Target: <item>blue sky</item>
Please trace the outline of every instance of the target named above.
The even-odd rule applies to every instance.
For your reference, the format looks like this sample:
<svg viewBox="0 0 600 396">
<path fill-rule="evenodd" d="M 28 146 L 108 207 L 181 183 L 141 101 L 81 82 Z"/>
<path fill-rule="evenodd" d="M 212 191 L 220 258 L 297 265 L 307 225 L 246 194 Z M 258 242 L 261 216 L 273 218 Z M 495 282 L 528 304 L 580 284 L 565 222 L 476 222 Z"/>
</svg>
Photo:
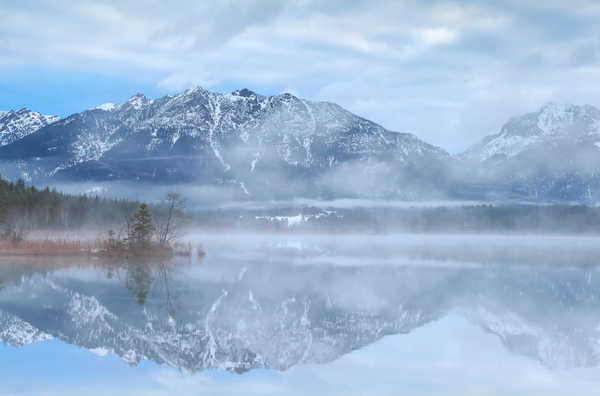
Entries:
<svg viewBox="0 0 600 396">
<path fill-rule="evenodd" d="M 119 102 L 140 91 L 153 98 L 197 86 L 223 92 L 245 87 L 266 95 L 288 91 L 308 99 L 333 101 L 390 129 L 411 133 L 456 153 L 486 135 L 496 132 L 509 117 L 535 110 L 548 101 L 600 105 L 600 23 L 600 3 L 594 0 L 549 1 L 525 0 L 483 1 L 413 0 L 387 1 L 248 0 L 211 2 L 205 1 L 136 1 L 0 0 L 0 109 L 30 108 L 63 116 L 110 101 Z"/>
</svg>

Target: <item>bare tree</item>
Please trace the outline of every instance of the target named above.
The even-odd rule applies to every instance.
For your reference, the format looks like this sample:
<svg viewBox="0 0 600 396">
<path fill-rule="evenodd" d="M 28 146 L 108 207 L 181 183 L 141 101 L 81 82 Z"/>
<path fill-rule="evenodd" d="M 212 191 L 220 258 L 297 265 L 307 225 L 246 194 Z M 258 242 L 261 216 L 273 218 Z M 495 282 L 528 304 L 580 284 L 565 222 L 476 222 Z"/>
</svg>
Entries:
<svg viewBox="0 0 600 396">
<path fill-rule="evenodd" d="M 186 207 L 186 202 L 179 193 L 173 192 L 168 192 L 165 198 L 161 202 L 160 212 L 155 216 L 155 220 L 157 227 L 158 243 L 165 245 L 170 243 L 177 239 L 180 228 L 184 218 L 184 211 Z"/>
</svg>

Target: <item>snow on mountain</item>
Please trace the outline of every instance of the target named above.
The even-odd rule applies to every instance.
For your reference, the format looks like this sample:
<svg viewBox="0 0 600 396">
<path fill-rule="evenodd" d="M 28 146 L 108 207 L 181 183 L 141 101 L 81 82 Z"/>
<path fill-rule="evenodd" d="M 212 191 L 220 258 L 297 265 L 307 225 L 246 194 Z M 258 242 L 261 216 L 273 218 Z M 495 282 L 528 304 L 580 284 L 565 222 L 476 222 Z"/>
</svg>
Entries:
<svg viewBox="0 0 600 396">
<path fill-rule="evenodd" d="M 411 134 L 393 132 L 353 114 L 333 103 L 308 101 L 290 94 L 263 96 L 246 89 L 225 93 L 216 93 L 197 87 L 172 96 L 150 99 L 139 93 L 120 104 L 108 103 L 60 120 L 26 110 L 0 113 L 0 169 L 5 177 L 22 179 L 41 184 L 58 181 L 79 182 L 136 181 L 157 184 L 190 183 L 219 191 L 218 195 L 243 199 L 286 199 L 291 197 L 344 198 L 360 197 L 375 198 L 432 199 L 456 197 L 462 199 L 510 198 L 543 201 L 574 201 L 597 202 L 600 198 L 600 113 L 596 107 L 549 103 L 536 112 L 513 118 L 496 134 L 487 137 L 461 155 L 453 157 L 440 148 L 427 144 Z"/>
<path fill-rule="evenodd" d="M 504 125 L 498 134 L 486 137 L 483 141 L 467 151 L 464 156 L 475 158 L 480 161 L 485 161 L 492 158 L 511 158 L 531 148 L 565 139 L 573 140 L 573 141 L 589 137 L 600 142 L 600 110 L 589 105 L 581 106 L 564 104 L 548 103 L 537 112 L 514 118 Z"/>
<path fill-rule="evenodd" d="M 95 109 L 103 110 L 106 111 L 110 111 L 114 110 L 119 107 L 117 104 L 110 102 L 106 102 L 108 103 L 105 103 L 96 107 Z"/>
<path fill-rule="evenodd" d="M 15 169 L 16 176 L 24 172 L 37 178 L 52 177 L 73 180 L 137 180 L 157 182 L 196 182 L 234 186 L 245 195 L 257 194 L 279 186 L 289 186 L 288 180 L 296 180 L 299 185 L 319 177 L 328 170 L 341 168 L 356 164 L 367 174 L 377 172 L 386 166 L 393 167 L 386 172 L 398 176 L 403 169 L 417 180 L 419 171 L 441 163 L 450 157 L 445 151 L 421 141 L 411 134 L 391 132 L 376 124 L 355 115 L 332 103 L 307 101 L 288 94 L 266 97 L 244 89 L 225 94 L 212 92 L 199 87 L 174 95 L 151 100 L 138 93 L 122 104 L 105 104 L 58 121 L 0 151 L 0 159 L 5 170 Z M 401 188 L 407 190 L 408 181 Z"/>
<path fill-rule="evenodd" d="M 600 195 L 600 109 L 587 105 L 582 106 L 550 103 L 542 107 L 539 111 L 514 118 L 505 124 L 498 134 L 487 137 L 458 157 L 458 180 L 471 183 L 473 189 L 486 190 L 487 195 L 542 201 L 599 202 Z"/>
<path fill-rule="evenodd" d="M 59 117 L 51 115 L 46 115 L 24 108 L 17 111 L 0 111 L 0 146 L 5 146 L 33 133 L 45 126 L 59 120 Z"/>
</svg>

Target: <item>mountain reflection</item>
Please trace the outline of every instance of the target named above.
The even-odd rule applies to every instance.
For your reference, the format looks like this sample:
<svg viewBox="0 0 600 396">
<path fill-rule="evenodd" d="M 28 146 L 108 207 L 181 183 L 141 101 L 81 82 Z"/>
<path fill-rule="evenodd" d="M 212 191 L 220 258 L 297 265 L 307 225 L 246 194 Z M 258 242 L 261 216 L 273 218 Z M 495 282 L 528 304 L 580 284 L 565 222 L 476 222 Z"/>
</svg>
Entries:
<svg viewBox="0 0 600 396">
<path fill-rule="evenodd" d="M 455 311 L 497 335 L 509 350 L 538 360 L 546 366 L 555 368 L 596 366 L 600 359 L 600 275 L 594 267 L 571 267 L 552 265 L 408 265 L 398 256 L 395 265 L 374 265 L 364 256 L 359 264 L 341 265 L 348 256 L 323 255 L 323 251 L 278 246 L 234 254 L 217 255 L 197 264 L 185 261 L 91 262 L 72 262 L 41 260 L 18 261 L 5 259 L 0 265 L 0 338 L 6 343 L 17 346 L 53 338 L 102 354 L 114 354 L 132 365 L 146 359 L 192 372 L 216 367 L 241 372 L 261 367 L 283 370 L 302 363 L 325 363 L 391 334 L 407 333 Z"/>
</svg>

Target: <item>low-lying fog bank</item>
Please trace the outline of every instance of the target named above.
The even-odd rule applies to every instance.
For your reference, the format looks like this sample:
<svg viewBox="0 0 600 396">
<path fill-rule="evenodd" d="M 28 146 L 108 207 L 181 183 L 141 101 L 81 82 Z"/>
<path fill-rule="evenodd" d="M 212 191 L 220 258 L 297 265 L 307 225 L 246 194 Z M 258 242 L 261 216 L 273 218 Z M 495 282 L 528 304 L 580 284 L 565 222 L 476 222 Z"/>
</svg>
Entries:
<svg viewBox="0 0 600 396">
<path fill-rule="evenodd" d="M 98 230 L 105 233 L 110 227 L 117 231 L 122 230 L 140 203 L 147 203 L 153 216 L 164 216 L 166 210 L 165 197 L 176 195 L 182 204 L 177 210 L 183 214 L 181 225 L 190 228 L 200 228 L 212 232 L 321 233 L 471 233 L 600 234 L 600 207 L 570 204 L 538 204 L 502 201 L 494 202 L 454 201 L 419 201 L 344 199 L 327 200 L 299 199 L 284 201 L 240 201 L 214 191 L 182 186 L 152 186 L 144 184 L 115 185 L 105 190 L 102 186 L 87 183 L 57 186 L 60 191 L 87 195 L 67 195 L 50 190 L 34 190 L 23 183 L 5 184 L 10 200 L 4 215 L 13 229 L 36 230 Z"/>
<path fill-rule="evenodd" d="M 600 208 L 583 206 L 549 205 L 545 206 L 531 205 L 488 205 L 454 206 L 360 207 L 326 207 L 302 206 L 272 207 L 265 205 L 264 207 L 245 208 L 209 209 L 192 212 L 188 224 L 211 231 L 335 233 L 488 233 L 577 234 L 600 234 Z"/>
<path fill-rule="evenodd" d="M 222 234 L 196 232 L 188 235 L 187 240 L 194 243 L 201 243 L 204 247 L 208 257 L 243 261 L 260 259 L 268 260 L 285 257 L 286 263 L 307 265 L 312 264 L 358 265 L 435 265 L 483 265 L 487 264 L 522 265 L 596 266 L 600 263 L 597 259 L 600 255 L 600 237 L 582 236 L 503 235 L 429 234 L 349 235 L 306 234 L 300 235 Z"/>
<path fill-rule="evenodd" d="M 392 233 L 382 234 L 340 233 L 323 233 L 255 232 L 227 231 L 217 232 L 200 229 L 190 229 L 181 235 L 178 245 L 198 247 L 210 257 L 243 262 L 250 259 L 270 260 L 275 257 L 292 264 L 373 265 L 388 265 L 453 266 L 494 264 L 511 265 L 534 265 L 595 266 L 600 264 L 600 236 L 569 235 L 456 233 L 452 234 L 434 233 Z M 103 234 L 99 231 L 88 230 L 79 232 L 39 231 L 32 233 L 27 237 L 35 240 L 91 242 L 101 240 Z"/>
</svg>

